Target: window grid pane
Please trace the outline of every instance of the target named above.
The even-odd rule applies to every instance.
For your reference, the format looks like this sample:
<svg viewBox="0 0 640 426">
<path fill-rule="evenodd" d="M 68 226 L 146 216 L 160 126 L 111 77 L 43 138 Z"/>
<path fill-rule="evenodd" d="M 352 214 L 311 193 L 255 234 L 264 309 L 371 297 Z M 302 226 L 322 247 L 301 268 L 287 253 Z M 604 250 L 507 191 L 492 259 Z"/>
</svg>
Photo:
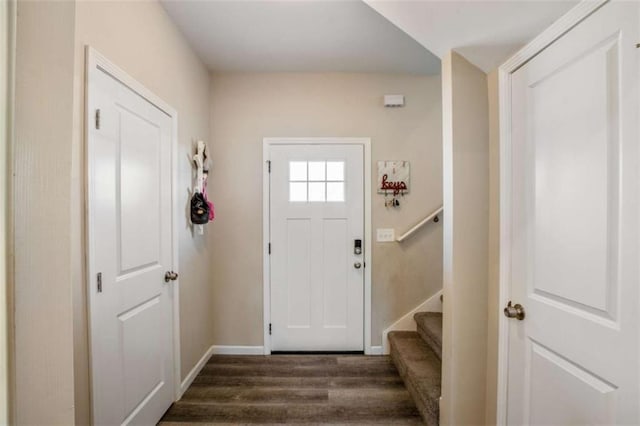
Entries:
<svg viewBox="0 0 640 426">
<path fill-rule="evenodd" d="M 310 202 L 324 202 L 326 199 L 326 186 L 325 182 L 309 182 L 309 198 L 308 196 Z"/>
<path fill-rule="evenodd" d="M 307 182 L 289 182 L 289 202 L 307 202 Z"/>
<path fill-rule="evenodd" d="M 317 181 L 321 182 L 326 180 L 326 162 L 322 161 L 312 161 L 308 163 L 308 181 Z"/>
<path fill-rule="evenodd" d="M 289 161 L 289 202 L 345 202 L 345 188 L 344 175 L 345 161 Z"/>
<path fill-rule="evenodd" d="M 326 166 L 327 170 L 327 181 L 344 181 L 344 161 L 329 161 Z"/>
<path fill-rule="evenodd" d="M 307 161 L 290 161 L 289 166 L 289 181 L 307 181 Z"/>
<path fill-rule="evenodd" d="M 344 202 L 344 182 L 327 182 L 327 202 Z"/>
</svg>

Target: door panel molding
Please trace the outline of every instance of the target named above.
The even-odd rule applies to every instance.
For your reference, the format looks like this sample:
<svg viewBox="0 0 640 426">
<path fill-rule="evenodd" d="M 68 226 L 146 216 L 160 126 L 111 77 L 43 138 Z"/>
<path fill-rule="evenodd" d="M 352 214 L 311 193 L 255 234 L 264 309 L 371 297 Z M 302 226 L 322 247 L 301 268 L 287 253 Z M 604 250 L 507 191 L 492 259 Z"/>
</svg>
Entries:
<svg viewBox="0 0 640 426">
<path fill-rule="evenodd" d="M 263 338 L 265 355 L 271 354 L 271 340 L 268 326 L 271 322 L 271 314 L 270 310 L 271 302 L 270 279 L 271 274 L 269 246 L 270 238 L 270 187 L 269 183 L 270 175 L 270 151 L 272 146 L 282 145 L 362 145 L 364 152 L 364 261 L 366 266 L 364 270 L 364 350 L 366 355 L 375 355 L 371 345 L 371 264 L 372 248 L 371 217 L 371 138 L 358 137 L 338 138 L 325 138 L 311 137 L 287 138 L 269 137 L 263 139 Z"/>
<path fill-rule="evenodd" d="M 177 201 L 177 178 L 178 130 L 178 112 L 171 106 L 140 83 L 91 46 L 85 45 L 85 118 L 84 135 L 85 145 L 88 145 L 90 134 L 90 125 L 95 118 L 89 107 L 91 99 L 90 87 L 95 81 L 97 72 L 103 72 L 115 79 L 168 116 L 171 121 L 170 146 L 171 164 L 171 174 L 169 178 L 171 187 L 171 236 L 171 270 L 179 272 L 178 219 L 180 213 Z M 174 388 L 172 392 L 174 400 L 178 400 L 182 394 L 181 384 L 180 353 L 179 285 L 179 279 L 171 283 L 169 294 L 172 302 L 172 330 L 173 340 L 172 344 Z M 86 242 L 86 274 L 87 286 L 93 285 L 96 271 L 93 262 L 94 251 L 91 230 L 93 219 L 89 208 L 91 195 L 88 179 L 90 173 L 85 173 Z M 91 303 L 88 292 L 87 298 L 89 321 L 91 313 Z M 85 164 L 89 164 L 89 149 L 85 148 Z"/>
</svg>

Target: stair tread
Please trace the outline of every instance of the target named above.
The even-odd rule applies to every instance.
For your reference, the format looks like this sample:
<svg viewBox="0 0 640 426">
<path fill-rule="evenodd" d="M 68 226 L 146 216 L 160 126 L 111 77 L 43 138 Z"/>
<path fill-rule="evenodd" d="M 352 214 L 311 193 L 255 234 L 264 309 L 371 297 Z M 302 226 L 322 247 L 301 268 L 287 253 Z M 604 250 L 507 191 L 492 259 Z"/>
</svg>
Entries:
<svg viewBox="0 0 640 426">
<path fill-rule="evenodd" d="M 417 325 L 417 330 L 420 336 L 433 350 L 440 359 L 442 358 L 442 313 L 436 312 L 419 312 L 414 315 L 414 319 Z"/>
<path fill-rule="evenodd" d="M 441 393 L 441 360 L 417 332 L 409 331 L 396 331 L 388 333 L 388 337 L 391 349 L 391 356 L 397 368 L 426 423 L 430 425 L 437 425 L 439 418 L 439 400 Z"/>
</svg>

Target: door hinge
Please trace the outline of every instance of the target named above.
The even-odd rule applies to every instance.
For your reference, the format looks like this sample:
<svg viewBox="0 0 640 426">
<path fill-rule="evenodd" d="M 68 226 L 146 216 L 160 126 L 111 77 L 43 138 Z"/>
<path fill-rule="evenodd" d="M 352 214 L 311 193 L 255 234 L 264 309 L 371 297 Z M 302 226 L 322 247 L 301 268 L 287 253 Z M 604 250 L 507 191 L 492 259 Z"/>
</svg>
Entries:
<svg viewBox="0 0 640 426">
<path fill-rule="evenodd" d="M 271 252 L 271 243 L 268 243 L 268 253 L 270 256 Z"/>
<path fill-rule="evenodd" d="M 100 129 L 100 119 L 101 111 L 100 109 L 96 109 L 95 116 L 95 127 L 96 129 Z"/>
<path fill-rule="evenodd" d="M 272 335 L 272 325 L 270 322 L 269 327 L 269 335 Z"/>
<path fill-rule="evenodd" d="M 271 173 L 271 160 L 267 160 L 268 172 L 269 173 Z"/>
<path fill-rule="evenodd" d="M 100 271 L 97 275 L 97 292 L 100 293 L 103 291 L 102 286 L 102 274 Z"/>
</svg>

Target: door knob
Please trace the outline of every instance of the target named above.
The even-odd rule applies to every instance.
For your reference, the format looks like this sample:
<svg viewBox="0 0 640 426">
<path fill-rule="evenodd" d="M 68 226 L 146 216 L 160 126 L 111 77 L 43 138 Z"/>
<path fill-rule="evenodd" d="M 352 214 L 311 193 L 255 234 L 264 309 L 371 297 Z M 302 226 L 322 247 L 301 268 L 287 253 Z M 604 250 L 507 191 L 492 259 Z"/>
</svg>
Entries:
<svg viewBox="0 0 640 426">
<path fill-rule="evenodd" d="M 164 279 L 167 284 L 169 281 L 173 281 L 177 280 L 178 276 L 178 274 L 173 271 L 166 271 Z"/>
<path fill-rule="evenodd" d="M 510 301 L 509 300 L 507 307 L 504 308 L 504 315 L 509 318 L 516 318 L 519 320 L 523 320 L 525 317 L 525 311 L 523 306 L 519 304 L 516 304 L 512 306 L 512 302 Z"/>
<path fill-rule="evenodd" d="M 356 269 L 360 269 L 362 265 L 361 264 L 360 262 L 356 262 L 355 264 L 354 262 L 354 266 Z"/>
</svg>

